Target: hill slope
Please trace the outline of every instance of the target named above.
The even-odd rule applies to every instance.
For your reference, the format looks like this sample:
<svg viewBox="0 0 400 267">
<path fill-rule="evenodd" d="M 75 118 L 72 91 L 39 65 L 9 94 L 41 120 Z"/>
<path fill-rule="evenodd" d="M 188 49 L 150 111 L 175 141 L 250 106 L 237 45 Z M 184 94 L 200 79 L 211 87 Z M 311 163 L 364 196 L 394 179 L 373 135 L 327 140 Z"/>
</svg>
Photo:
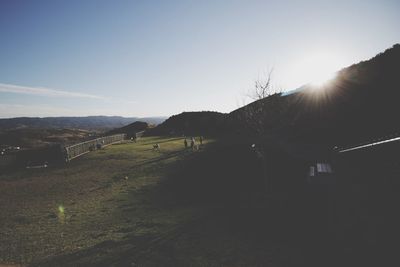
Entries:
<svg viewBox="0 0 400 267">
<path fill-rule="evenodd" d="M 139 121 L 137 121 L 135 122 L 130 124 L 123 127 L 114 129 L 106 133 L 106 135 L 117 134 L 126 134 L 128 138 L 133 137 L 134 137 L 137 132 L 140 132 L 145 130 L 149 127 L 148 123 Z"/>
<path fill-rule="evenodd" d="M 180 114 L 172 116 L 152 130 L 148 132 L 151 134 L 161 135 L 165 134 L 186 135 L 212 135 L 218 133 L 221 129 L 220 127 L 225 118 L 226 114 L 220 113 L 218 112 L 205 111 L 201 112 L 184 112 Z"/>
<path fill-rule="evenodd" d="M 227 120 L 227 128 L 236 131 L 264 135 L 271 135 L 298 143 L 314 143 L 330 147 L 334 145 L 343 145 L 361 142 L 374 138 L 395 133 L 400 131 L 400 127 L 397 122 L 400 106 L 397 101 L 400 97 L 400 83 L 398 78 L 400 73 L 400 45 L 398 44 L 369 60 L 355 64 L 338 72 L 336 78 L 326 85 L 319 87 L 306 85 L 292 94 L 286 95 L 277 94 L 252 103 L 230 113 Z"/>
<path fill-rule="evenodd" d="M 18 146 L 22 148 L 34 148 L 48 146 L 52 144 L 71 144 L 80 142 L 88 139 L 93 138 L 93 134 L 89 131 L 77 129 L 65 129 L 43 128 L 21 128 L 17 129 L 13 129 L 5 130 L 0 131 L 0 145 L 9 146 Z"/>
</svg>

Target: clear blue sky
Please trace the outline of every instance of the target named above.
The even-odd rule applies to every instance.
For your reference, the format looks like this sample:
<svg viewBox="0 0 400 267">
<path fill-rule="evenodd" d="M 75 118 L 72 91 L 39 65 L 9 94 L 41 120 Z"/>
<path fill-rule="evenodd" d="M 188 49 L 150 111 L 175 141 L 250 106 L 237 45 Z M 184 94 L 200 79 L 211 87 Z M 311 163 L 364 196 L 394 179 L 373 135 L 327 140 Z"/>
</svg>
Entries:
<svg viewBox="0 0 400 267">
<path fill-rule="evenodd" d="M 234 1 L 203 0 L 193 1 L 117 1 L 59 0 L 41 1 L 0 0 L 0 117 L 27 116 L 96 115 L 148 116 L 159 115 L 169 115 L 192 110 L 211 110 L 229 112 L 242 103 L 243 96 L 269 68 L 274 67 L 274 85 L 284 90 L 294 89 L 311 80 L 319 70 L 333 71 L 371 57 L 400 41 L 400 1 L 254 1 L 250 0 Z"/>
</svg>

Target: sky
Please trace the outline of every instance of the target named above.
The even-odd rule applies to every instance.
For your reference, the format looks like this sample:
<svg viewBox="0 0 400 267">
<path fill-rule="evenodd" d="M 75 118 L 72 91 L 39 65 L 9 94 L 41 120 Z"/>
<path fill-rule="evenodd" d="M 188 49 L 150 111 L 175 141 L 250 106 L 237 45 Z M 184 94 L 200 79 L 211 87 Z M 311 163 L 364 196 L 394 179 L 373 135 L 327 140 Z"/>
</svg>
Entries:
<svg viewBox="0 0 400 267">
<path fill-rule="evenodd" d="M 304 84 L 327 77 L 328 74 L 362 60 L 366 60 L 400 42 L 400 1 L 368 0 L 324 1 L 188 0 L 153 1 L 55 0 L 44 1 L 0 0 L 0 117 L 113 115 L 143 117 L 148 116 L 168 116 L 182 112 L 207 110 L 229 112 L 248 102 L 246 95 L 254 86 L 255 80 L 262 80 L 271 69 L 274 88 L 283 91 L 296 89 Z"/>
</svg>

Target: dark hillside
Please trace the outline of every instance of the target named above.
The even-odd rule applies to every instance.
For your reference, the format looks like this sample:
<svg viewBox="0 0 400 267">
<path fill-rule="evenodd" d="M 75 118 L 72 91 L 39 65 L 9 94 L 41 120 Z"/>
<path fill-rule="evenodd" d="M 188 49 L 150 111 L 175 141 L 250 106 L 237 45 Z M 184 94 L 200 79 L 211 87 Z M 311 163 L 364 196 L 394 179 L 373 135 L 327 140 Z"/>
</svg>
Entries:
<svg viewBox="0 0 400 267">
<path fill-rule="evenodd" d="M 221 125 L 225 118 L 226 114 L 220 113 L 218 112 L 204 111 L 202 112 L 184 112 L 180 114 L 172 116 L 164 122 L 155 128 L 148 132 L 151 134 L 162 135 L 168 134 L 179 135 L 213 135 L 217 133 L 221 130 Z"/>
<path fill-rule="evenodd" d="M 400 106 L 398 102 L 400 98 L 400 84 L 399 80 L 400 68 L 400 46 L 398 44 L 371 59 L 353 65 L 338 72 L 336 78 L 326 85 L 319 87 L 308 85 L 304 86 L 295 93 L 287 95 L 277 94 L 255 102 L 232 112 L 228 116 L 228 128 L 243 132 L 272 136 L 296 143 L 312 143 L 329 147 L 337 145 L 342 146 L 355 143 L 359 143 L 399 132 L 400 127 L 396 119 L 400 113 Z"/>
<path fill-rule="evenodd" d="M 135 122 L 120 128 L 114 129 L 106 133 L 106 135 L 119 134 L 126 134 L 128 138 L 132 137 L 138 132 L 144 131 L 145 130 L 149 127 L 148 123 L 139 121 L 137 121 Z"/>
</svg>

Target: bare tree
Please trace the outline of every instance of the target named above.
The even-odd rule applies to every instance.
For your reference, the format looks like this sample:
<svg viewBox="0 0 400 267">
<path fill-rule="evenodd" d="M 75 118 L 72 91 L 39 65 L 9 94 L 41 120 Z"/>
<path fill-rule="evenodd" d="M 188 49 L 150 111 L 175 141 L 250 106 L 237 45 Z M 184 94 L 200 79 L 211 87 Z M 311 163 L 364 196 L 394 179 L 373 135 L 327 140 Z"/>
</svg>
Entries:
<svg viewBox="0 0 400 267">
<path fill-rule="evenodd" d="M 259 79 L 255 81 L 255 85 L 253 89 L 246 95 L 253 100 L 259 100 L 269 96 L 273 94 L 272 78 L 273 68 L 271 68 L 265 78 L 266 79 Z"/>
</svg>

